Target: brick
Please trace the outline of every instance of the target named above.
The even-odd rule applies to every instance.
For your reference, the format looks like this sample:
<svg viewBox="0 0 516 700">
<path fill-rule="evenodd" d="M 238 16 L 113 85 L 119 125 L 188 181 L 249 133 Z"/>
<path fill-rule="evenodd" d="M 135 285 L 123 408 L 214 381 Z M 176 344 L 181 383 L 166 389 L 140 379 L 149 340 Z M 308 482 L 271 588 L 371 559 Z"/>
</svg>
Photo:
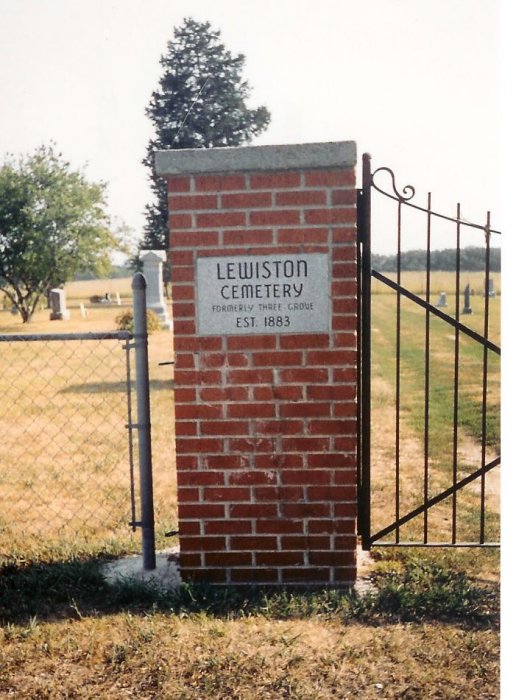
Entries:
<svg viewBox="0 0 516 700">
<path fill-rule="evenodd" d="M 356 268 L 356 262 L 354 261 L 349 262 L 337 263 L 333 265 L 333 277 L 336 278 L 340 277 L 345 278 L 350 278 L 355 279 L 357 273 Z"/>
<path fill-rule="evenodd" d="M 301 402 L 284 404 L 280 408 L 280 415 L 282 418 L 301 417 L 317 417 L 330 416 L 331 407 L 331 403 Z"/>
<path fill-rule="evenodd" d="M 307 455 L 307 467 L 314 469 L 335 469 L 344 468 L 350 466 L 348 462 L 348 456 L 335 453 L 330 453 L 328 454 L 311 454 Z"/>
<path fill-rule="evenodd" d="M 345 435 L 354 434 L 356 431 L 356 423 L 352 420 L 313 420 L 308 422 L 308 433 L 311 435 Z"/>
<path fill-rule="evenodd" d="M 230 438 L 228 448 L 229 452 L 244 452 L 249 453 L 262 452 L 270 452 L 274 450 L 274 440 L 270 438 L 258 437 L 254 437 L 250 438 Z"/>
<path fill-rule="evenodd" d="M 327 225 L 347 223 L 354 223 L 356 215 L 354 208 L 332 208 L 330 209 L 313 209 L 305 211 L 304 218 L 306 224 L 323 224 Z"/>
<path fill-rule="evenodd" d="M 249 432 L 249 423 L 246 421 L 208 421 L 206 420 L 201 423 L 201 433 L 204 435 L 225 435 L 236 436 L 247 435 Z"/>
<path fill-rule="evenodd" d="M 252 552 L 231 552 L 221 551 L 223 552 L 211 553 L 206 553 L 205 558 L 206 566 L 224 567 L 245 566 L 252 566 Z"/>
<path fill-rule="evenodd" d="M 174 302 L 173 307 L 174 318 L 193 318 L 195 315 L 195 306 L 193 303 L 185 302 Z"/>
<path fill-rule="evenodd" d="M 303 387 L 291 385 L 293 386 L 274 386 L 270 387 L 266 386 L 259 386 L 253 387 L 253 399 L 257 401 L 270 401 L 275 400 L 297 401 L 303 399 Z"/>
<path fill-rule="evenodd" d="M 256 225 L 260 226 L 267 225 L 295 225 L 300 223 L 300 214 L 299 210 L 258 210 L 250 212 L 250 221 L 251 225 Z"/>
<path fill-rule="evenodd" d="M 229 404 L 227 407 L 227 418 L 271 418 L 275 417 L 276 410 L 274 405 L 269 403 L 248 403 L 244 404 Z"/>
<path fill-rule="evenodd" d="M 243 455 L 229 454 L 216 454 L 214 455 L 206 455 L 202 457 L 202 464 L 207 469 L 221 469 L 225 470 L 242 469 L 249 469 L 249 458 Z"/>
<path fill-rule="evenodd" d="M 271 245 L 273 242 L 273 234 L 272 229 L 246 229 L 242 231 L 238 230 L 223 231 L 223 243 L 225 246 L 234 245 L 247 245 L 251 244 L 256 245 Z"/>
<path fill-rule="evenodd" d="M 175 284 L 174 289 L 173 296 L 174 300 L 191 301 L 195 300 L 195 287 L 192 285 L 179 285 Z"/>
<path fill-rule="evenodd" d="M 303 549 L 307 551 L 311 549 L 317 549 L 319 550 L 330 549 L 331 545 L 331 540 L 329 536 L 325 535 L 310 535 L 296 536 L 289 535 L 281 537 L 281 547 L 285 550 L 298 550 Z"/>
<path fill-rule="evenodd" d="M 346 565 L 349 561 L 349 555 L 347 552 L 333 551 L 310 551 L 308 555 L 310 565 L 330 567 Z"/>
<path fill-rule="evenodd" d="M 332 231 L 333 243 L 336 244 L 351 243 L 355 243 L 357 238 L 357 234 L 356 229 L 353 225 L 348 227 L 334 227 Z"/>
<path fill-rule="evenodd" d="M 214 488 L 204 488 L 204 500 L 207 502 L 221 502 L 250 501 L 250 489 L 243 487 L 218 487 Z"/>
<path fill-rule="evenodd" d="M 221 375 L 220 371 L 214 370 L 184 370 L 176 369 L 174 373 L 174 377 L 177 385 L 185 386 L 190 385 L 198 386 L 202 384 L 220 384 L 221 380 Z"/>
<path fill-rule="evenodd" d="M 272 369 L 249 369 L 247 370 L 241 369 L 230 370 L 228 374 L 228 382 L 234 384 L 271 384 L 273 380 L 273 374 Z"/>
<path fill-rule="evenodd" d="M 220 405 L 209 405 L 205 404 L 195 405 L 182 405 L 180 404 L 176 406 L 175 411 L 176 420 L 201 419 L 215 419 L 223 417 L 223 407 Z"/>
<path fill-rule="evenodd" d="M 256 562 L 257 566 L 274 566 L 274 567 L 303 565 L 304 561 L 304 552 L 257 552 L 256 557 Z"/>
<path fill-rule="evenodd" d="M 356 484 L 356 460 L 354 455 L 343 455 L 343 463 L 340 468 L 335 474 L 335 484 L 339 484 L 352 485 Z"/>
<path fill-rule="evenodd" d="M 215 337 L 189 337 L 191 338 L 182 337 L 176 338 L 174 343 L 176 351 L 182 350 L 184 351 L 188 350 L 193 351 L 216 351 L 222 349 L 222 338 L 213 336 Z"/>
<path fill-rule="evenodd" d="M 177 266 L 186 265 L 193 265 L 194 261 L 193 250 L 171 250 L 168 257 L 171 265 L 172 269 Z"/>
<path fill-rule="evenodd" d="M 315 385 L 307 387 L 307 398 L 314 401 L 340 401 L 353 399 L 355 395 L 355 386 L 341 386 L 333 384 L 329 384 L 327 385 Z M 334 409 L 337 404 L 334 404 Z"/>
<path fill-rule="evenodd" d="M 220 472 L 203 470 L 185 471 L 177 471 L 177 480 L 179 486 L 191 486 L 195 485 L 199 486 L 220 485 L 224 485 L 224 473 Z"/>
<path fill-rule="evenodd" d="M 356 281 L 344 281 L 340 280 L 332 282 L 332 294 L 335 296 L 346 296 L 355 295 L 357 290 Z"/>
<path fill-rule="evenodd" d="M 191 178 L 188 176 L 174 176 L 168 177 L 167 184 L 167 190 L 172 193 L 179 192 L 189 192 L 191 187 Z"/>
<path fill-rule="evenodd" d="M 326 190 L 289 190 L 275 193 L 275 204 L 278 206 L 292 205 L 296 206 L 315 205 L 326 205 L 328 197 Z"/>
<path fill-rule="evenodd" d="M 329 517 L 330 513 L 330 504 L 326 503 L 283 503 L 282 506 L 283 515 L 287 518 L 300 518 Z"/>
<path fill-rule="evenodd" d="M 187 211 L 203 209 L 217 209 L 218 205 L 218 199 L 216 195 L 187 195 L 173 196 L 169 195 L 168 200 L 169 210 L 174 211 Z"/>
<path fill-rule="evenodd" d="M 222 387 L 211 387 L 201 388 L 200 395 L 201 400 L 208 402 L 214 402 L 221 401 L 219 402 L 232 401 L 243 401 L 248 399 L 249 391 L 247 387 L 238 387 L 224 386 Z"/>
<path fill-rule="evenodd" d="M 184 535 L 200 535 L 200 521 L 189 521 L 183 520 L 181 523 L 181 533 Z"/>
<path fill-rule="evenodd" d="M 197 423 L 195 422 L 176 421 L 175 430 L 175 434 L 177 437 L 194 436 L 198 436 L 198 430 Z"/>
<path fill-rule="evenodd" d="M 347 487 L 342 485 L 338 486 L 323 486 L 319 485 L 317 486 L 309 486 L 307 490 L 308 499 L 315 501 L 323 501 L 327 502 L 331 501 L 348 500 L 354 496 L 354 490 L 352 491 Z"/>
<path fill-rule="evenodd" d="M 259 454 L 255 456 L 255 465 L 256 469 L 263 469 L 267 470 L 272 469 L 278 469 L 301 468 L 303 465 L 303 455 L 299 454 L 286 454 L 283 452 L 275 454 Z"/>
<path fill-rule="evenodd" d="M 304 524 L 303 520 L 286 519 L 268 519 L 266 520 L 262 519 L 256 519 L 256 534 L 282 534 L 286 533 L 290 534 L 303 533 L 304 529 Z"/>
<path fill-rule="evenodd" d="M 255 207 L 265 207 L 270 208 L 272 205 L 272 192 L 244 192 L 246 193 L 223 194 L 221 200 L 221 205 L 223 209 L 231 209 L 235 208 L 242 209 L 247 209 Z"/>
<path fill-rule="evenodd" d="M 202 192 L 219 192 L 237 190 L 242 190 L 246 188 L 246 179 L 245 175 L 201 175 L 194 178 L 195 190 Z"/>
<path fill-rule="evenodd" d="M 265 503 L 257 504 L 249 504 L 234 504 L 229 506 L 229 518 L 278 518 L 278 509 L 277 504 L 269 504 Z"/>
<path fill-rule="evenodd" d="M 226 541 L 225 537 L 221 537 L 215 536 L 211 537 L 201 536 L 198 537 L 194 536 L 184 536 L 180 538 L 181 540 L 181 549 L 185 548 L 185 551 L 222 551 L 225 549 Z"/>
<path fill-rule="evenodd" d="M 277 475 L 264 472 L 257 467 L 255 470 L 232 472 L 229 477 L 229 483 L 232 485 L 254 485 L 277 484 Z"/>
<path fill-rule="evenodd" d="M 256 487 L 253 489 L 254 497 L 256 502 L 276 502 L 297 501 L 303 499 L 303 488 L 299 486 L 295 487 L 279 486 L 280 487 L 269 486 L 265 487 Z"/>
<path fill-rule="evenodd" d="M 286 172 L 278 172 L 254 174 L 250 175 L 250 189 L 275 189 L 300 187 L 301 183 L 301 173 L 288 171 Z"/>
<path fill-rule="evenodd" d="M 327 519 L 308 520 L 308 532 L 312 534 L 329 534 L 338 533 L 353 536 L 355 531 L 355 524 L 354 515 L 350 515 L 348 519 L 343 519 L 348 516 L 335 516 L 335 518 Z M 335 504 L 334 508 L 341 510 L 347 509 L 352 513 L 352 508 L 351 504 Z"/>
<path fill-rule="evenodd" d="M 328 381 L 329 376 L 327 369 L 321 368 L 316 369 L 312 368 L 296 368 L 294 369 L 288 369 L 280 370 L 280 381 L 288 383 L 299 383 L 306 382 L 304 383 L 323 382 Z"/>
<path fill-rule="evenodd" d="M 354 365 L 353 367 L 338 368 L 334 368 L 333 372 L 334 376 L 334 382 L 349 382 L 350 373 L 356 373 L 356 369 Z M 355 353 L 351 357 L 351 361 L 352 363 L 356 362 L 357 357 Z"/>
<path fill-rule="evenodd" d="M 282 579 L 283 583 L 295 583 L 318 584 L 325 584 L 329 582 L 329 569 L 325 568 L 303 568 L 286 569 L 282 569 Z"/>
<path fill-rule="evenodd" d="M 255 352 L 253 355 L 253 364 L 255 367 L 266 366 L 273 366 L 275 367 L 293 365 L 301 365 L 303 356 L 301 352 L 287 351 L 281 352 Z"/>
<path fill-rule="evenodd" d="M 270 536 L 235 536 L 230 538 L 230 544 L 232 549 L 237 550 L 276 550 L 277 544 L 277 538 Z M 266 506 L 260 506 L 263 508 Z"/>
<path fill-rule="evenodd" d="M 355 363 L 356 359 L 356 355 L 354 351 L 344 350 L 339 349 L 337 350 L 309 350 L 306 354 L 306 360 L 308 364 L 315 365 L 335 365 L 340 366 Z M 354 346 L 356 343 L 356 337 L 352 335 Z"/>
<path fill-rule="evenodd" d="M 176 449 L 179 454 L 196 454 L 204 452 L 207 453 L 215 453 L 223 451 L 223 442 L 221 439 L 209 438 L 183 438 L 181 439 L 176 439 Z"/>
<path fill-rule="evenodd" d="M 241 520 L 220 520 L 206 521 L 204 527 L 206 535 L 221 535 L 252 534 L 252 522 L 248 520 L 239 519 Z"/>
<path fill-rule="evenodd" d="M 169 214 L 168 219 L 168 223 L 171 230 L 188 229 L 193 229 L 193 220 L 191 214 L 182 213 L 180 214 Z"/>
<path fill-rule="evenodd" d="M 189 553 L 191 552 L 182 552 L 180 556 L 180 567 L 194 567 L 196 568 L 201 566 L 201 554 L 197 552 Z"/>
<path fill-rule="evenodd" d="M 244 226 L 246 222 L 245 212 L 221 212 L 219 213 L 200 213 L 196 215 L 196 226 L 200 228 L 230 227 L 239 226 Z"/>
<path fill-rule="evenodd" d="M 313 186 L 329 187 L 336 186 L 342 186 L 355 187 L 355 174 L 353 169 L 339 169 L 341 170 L 329 171 L 313 171 L 305 173 L 305 183 L 306 187 Z"/>
<path fill-rule="evenodd" d="M 280 347 L 283 349 L 297 349 L 318 348 L 329 348 L 329 334 L 307 334 L 305 335 L 290 335 L 280 336 Z"/>
<path fill-rule="evenodd" d="M 188 502 L 192 502 L 196 503 L 200 501 L 199 494 L 199 489 L 190 487 L 178 487 L 177 493 L 178 495 L 178 500 L 184 503 Z"/>
<path fill-rule="evenodd" d="M 325 452 L 330 450 L 330 442 L 328 438 L 320 437 L 322 438 L 304 437 L 294 437 L 292 438 L 282 438 L 282 445 L 284 452 Z"/>
<path fill-rule="evenodd" d="M 314 471 L 307 469 L 289 469 L 282 472 L 282 480 L 284 484 L 301 484 L 306 485 L 311 484 L 328 485 L 332 482 L 333 476 L 333 472 L 329 469 L 325 471 L 322 470 Z"/>
<path fill-rule="evenodd" d="M 191 504 L 186 504 L 179 502 L 178 505 L 178 510 L 179 520 L 197 518 L 202 519 L 217 518 L 215 517 L 224 518 L 224 504 L 211 504 L 207 503 Z M 183 543 L 183 538 L 180 539 Z M 189 538 L 190 541 L 193 538 Z"/>
<path fill-rule="evenodd" d="M 356 419 L 357 414 L 358 406 L 355 401 L 351 401 L 347 403 L 338 403 L 334 405 L 334 417 L 338 418 L 345 417 L 355 417 Z M 351 387 L 353 388 L 353 393 L 356 393 L 355 387 Z"/>
<path fill-rule="evenodd" d="M 230 582 L 234 584 L 244 583 L 265 584 L 277 584 L 279 575 L 277 568 L 272 569 L 256 568 L 257 567 L 250 569 L 232 569 L 230 575 L 231 579 Z"/>
<path fill-rule="evenodd" d="M 355 503 L 334 503 L 334 514 L 336 518 L 356 518 L 357 512 L 357 508 Z M 349 527 L 347 531 L 349 532 Z"/>
<path fill-rule="evenodd" d="M 331 192 L 331 203 L 333 206 L 344 205 L 356 206 L 357 197 L 356 194 L 356 190 L 352 189 L 336 189 Z"/>
<path fill-rule="evenodd" d="M 186 335 L 191 336 L 195 331 L 195 320 L 174 319 L 174 335 L 177 342 L 178 337 L 182 335 Z"/>
<path fill-rule="evenodd" d="M 280 420 L 270 421 L 260 420 L 255 422 L 255 431 L 256 435 L 281 435 L 298 434 L 303 431 L 303 425 L 302 421 L 296 420 Z"/>
<path fill-rule="evenodd" d="M 296 244 L 300 245 L 315 244 L 328 244 L 329 233 L 327 229 L 312 228 L 310 229 L 282 229 L 278 231 L 277 240 L 279 245 L 288 244 Z"/>
<path fill-rule="evenodd" d="M 355 265 L 357 261 L 357 249 L 354 240 L 352 245 L 350 245 L 335 247 L 332 252 L 332 257 L 334 262 L 353 262 Z"/>
<path fill-rule="evenodd" d="M 197 469 L 198 464 L 197 455 L 190 455 L 176 454 L 176 470 L 178 471 L 183 470 L 187 471 Z"/>
<path fill-rule="evenodd" d="M 171 238 L 173 245 L 180 247 L 203 247 L 218 246 L 219 236 L 216 231 L 197 231 L 195 232 L 172 233 Z"/>
<path fill-rule="evenodd" d="M 352 566 L 348 567 L 336 567 L 334 571 L 334 577 L 336 582 L 349 584 L 351 585 L 355 583 L 357 574 L 356 566 Z"/>
<path fill-rule="evenodd" d="M 335 450 L 345 452 L 356 452 L 356 444 L 357 442 L 356 437 L 336 437 L 334 440 L 334 444 Z"/>
<path fill-rule="evenodd" d="M 196 400 L 196 388 L 190 388 L 176 387 L 174 391 L 174 400 L 176 405 L 182 403 L 190 403 Z"/>
<path fill-rule="evenodd" d="M 254 336 L 235 336 L 227 338 L 228 350 L 248 350 L 271 349 L 276 348 L 276 337 L 273 335 L 262 335 L 260 336 L 256 335 Z"/>
</svg>

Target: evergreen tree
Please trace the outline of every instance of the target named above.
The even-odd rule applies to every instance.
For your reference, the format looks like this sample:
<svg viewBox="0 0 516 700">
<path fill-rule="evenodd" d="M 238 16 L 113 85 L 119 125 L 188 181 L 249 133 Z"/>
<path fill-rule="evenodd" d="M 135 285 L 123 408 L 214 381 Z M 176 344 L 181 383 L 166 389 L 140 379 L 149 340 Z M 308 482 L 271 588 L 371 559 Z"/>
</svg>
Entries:
<svg viewBox="0 0 516 700">
<path fill-rule="evenodd" d="M 232 55 L 220 41 L 220 32 L 213 29 L 209 23 L 199 23 L 191 19 L 185 19 L 183 25 L 174 30 L 174 40 L 168 43 L 168 52 L 160 60 L 163 71 L 158 90 L 153 93 L 146 113 L 154 125 L 155 135 L 148 144 L 146 158 L 142 161 L 150 170 L 154 202 L 146 206 L 146 224 L 141 249 L 167 249 L 167 206 L 166 183 L 155 175 L 153 169 L 154 151 L 163 149 L 204 148 L 241 145 L 247 143 L 266 128 L 270 120 L 270 114 L 264 106 L 253 109 L 247 107 L 246 102 L 250 93 L 249 85 L 241 76 L 245 60 L 242 54 Z"/>
</svg>

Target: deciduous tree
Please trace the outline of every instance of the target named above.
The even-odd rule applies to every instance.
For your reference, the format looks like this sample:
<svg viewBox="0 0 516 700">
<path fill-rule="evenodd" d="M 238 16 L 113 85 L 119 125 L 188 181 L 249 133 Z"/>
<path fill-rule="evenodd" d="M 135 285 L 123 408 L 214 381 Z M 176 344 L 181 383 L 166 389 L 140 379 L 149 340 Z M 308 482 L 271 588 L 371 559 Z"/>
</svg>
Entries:
<svg viewBox="0 0 516 700">
<path fill-rule="evenodd" d="M 93 270 L 101 276 L 110 270 L 110 252 L 121 248 L 121 242 L 110 229 L 109 220 L 105 212 L 104 185 L 88 182 L 82 172 L 74 170 L 52 146 L 42 146 L 32 154 L 18 158 L 8 157 L 0 168 L 0 285 L 3 292 L 18 309 L 24 322 L 30 321 L 42 295 L 52 286 L 63 284 L 81 270 Z"/>
</svg>

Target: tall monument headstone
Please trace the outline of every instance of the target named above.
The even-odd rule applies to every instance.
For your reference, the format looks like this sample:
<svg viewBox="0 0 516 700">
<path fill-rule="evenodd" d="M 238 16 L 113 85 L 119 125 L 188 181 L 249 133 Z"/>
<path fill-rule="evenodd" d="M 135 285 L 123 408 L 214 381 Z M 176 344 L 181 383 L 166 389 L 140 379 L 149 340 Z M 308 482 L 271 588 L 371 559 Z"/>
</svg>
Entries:
<svg viewBox="0 0 516 700">
<path fill-rule="evenodd" d="M 50 290 L 49 295 L 49 299 L 51 311 L 50 316 L 50 320 L 68 320 L 70 317 L 70 313 L 66 306 L 66 297 L 64 289 L 56 288 Z"/>
<path fill-rule="evenodd" d="M 147 283 L 147 308 L 153 311 L 159 318 L 163 327 L 171 331 L 173 326 L 164 297 L 163 284 L 163 274 L 162 272 L 163 264 L 166 260 L 166 252 L 163 250 L 150 250 L 141 252 L 140 259 L 143 264 L 143 270 Z"/>
</svg>

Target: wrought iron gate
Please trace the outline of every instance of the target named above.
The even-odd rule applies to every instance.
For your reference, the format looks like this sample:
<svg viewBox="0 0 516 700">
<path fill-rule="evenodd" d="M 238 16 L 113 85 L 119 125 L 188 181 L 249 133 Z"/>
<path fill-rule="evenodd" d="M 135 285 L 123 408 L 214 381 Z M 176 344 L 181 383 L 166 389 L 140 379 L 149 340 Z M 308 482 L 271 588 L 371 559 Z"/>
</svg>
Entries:
<svg viewBox="0 0 516 700">
<path fill-rule="evenodd" d="M 499 297 L 494 288 L 492 237 L 501 234 L 492 228 L 489 211 L 484 225 L 470 223 L 461 216 L 461 205 L 457 205 L 456 216 L 448 217 L 433 211 L 430 193 L 425 207 L 414 204 L 415 189 L 409 185 L 398 191 L 393 170 L 382 166 L 371 173 L 370 155 L 363 155 L 363 187 L 358 192 L 359 282 L 361 288 L 358 329 L 360 366 L 359 391 L 359 532 L 364 550 L 374 546 L 498 546 L 497 487 L 492 478 L 500 464 L 499 445 L 499 346 L 489 337 L 500 332 L 495 320 L 499 310 Z M 396 252 L 390 272 L 377 270 L 371 263 L 371 234 L 380 223 L 371 224 L 372 194 L 384 201 L 394 201 Z M 439 272 L 433 241 L 435 229 L 444 225 L 452 228 L 454 266 L 446 275 Z M 422 269 L 416 277 L 404 251 L 403 225 L 411 216 L 414 223 L 409 233 L 412 240 L 421 221 L 424 245 Z M 470 249 L 464 247 L 464 240 L 476 235 L 484 250 L 482 269 L 475 273 L 463 262 Z M 379 176 L 390 179 L 391 192 L 377 185 Z M 435 277 L 439 286 L 451 285 L 447 292 L 435 287 Z M 444 311 L 450 296 L 452 313 Z"/>
</svg>

